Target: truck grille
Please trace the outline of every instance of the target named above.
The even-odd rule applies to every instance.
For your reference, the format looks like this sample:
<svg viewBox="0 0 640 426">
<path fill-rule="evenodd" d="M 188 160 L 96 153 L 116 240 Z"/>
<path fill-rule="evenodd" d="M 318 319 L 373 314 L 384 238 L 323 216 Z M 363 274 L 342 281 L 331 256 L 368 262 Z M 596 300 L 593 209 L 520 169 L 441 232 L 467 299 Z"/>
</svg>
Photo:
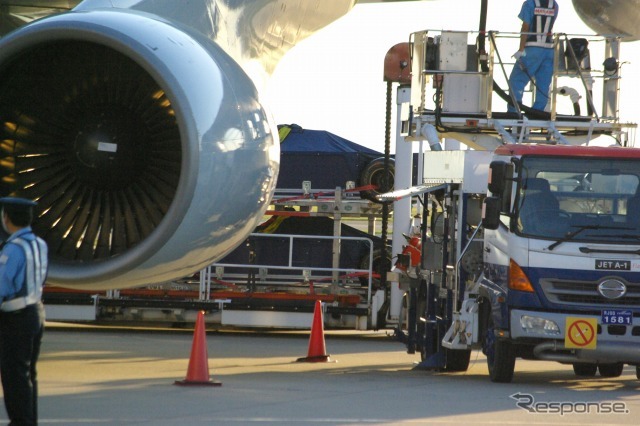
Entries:
<svg viewBox="0 0 640 426">
<path fill-rule="evenodd" d="M 627 291 L 625 295 L 618 299 L 608 299 L 599 294 L 597 290 L 600 280 L 591 282 L 586 281 L 582 281 L 551 279 L 540 279 L 541 287 L 546 297 L 550 302 L 569 305 L 594 305 L 608 307 L 615 307 L 636 306 L 640 305 L 640 283 L 630 283 L 620 279 L 627 286 Z"/>
</svg>

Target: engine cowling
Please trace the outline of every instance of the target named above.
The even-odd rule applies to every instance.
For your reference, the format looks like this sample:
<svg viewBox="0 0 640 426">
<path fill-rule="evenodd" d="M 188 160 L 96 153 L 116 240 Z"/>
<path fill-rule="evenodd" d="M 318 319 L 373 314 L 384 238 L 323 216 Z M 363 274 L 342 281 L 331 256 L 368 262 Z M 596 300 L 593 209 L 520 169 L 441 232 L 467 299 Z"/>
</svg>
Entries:
<svg viewBox="0 0 640 426">
<path fill-rule="evenodd" d="M 640 39 L 640 31 L 638 25 L 638 18 L 640 18 L 640 0 L 617 1 L 611 0 L 572 0 L 575 11 L 582 21 L 586 23 L 592 30 L 599 34 L 608 35 L 621 35 L 623 41 L 634 41 Z"/>
<path fill-rule="evenodd" d="M 50 253 L 49 284 L 98 289 L 121 288 L 166 281 L 189 275 L 230 252 L 255 228 L 273 195 L 279 164 L 279 150 L 271 118 L 264 110 L 253 82 L 220 47 L 195 31 L 145 13 L 114 9 L 66 13 L 37 21 L 0 39 L 0 174 L 0 194 L 31 198 L 38 202 L 33 229 L 48 242 Z"/>
</svg>

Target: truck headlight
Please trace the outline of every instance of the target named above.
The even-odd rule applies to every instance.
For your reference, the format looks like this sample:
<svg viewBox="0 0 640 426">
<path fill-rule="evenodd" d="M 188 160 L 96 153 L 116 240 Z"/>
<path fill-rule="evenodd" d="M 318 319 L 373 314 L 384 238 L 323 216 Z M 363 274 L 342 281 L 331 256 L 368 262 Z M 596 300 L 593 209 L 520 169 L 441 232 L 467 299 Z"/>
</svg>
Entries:
<svg viewBox="0 0 640 426">
<path fill-rule="evenodd" d="M 525 332 L 530 333 L 550 335 L 560 335 L 560 330 L 556 322 L 539 317 L 536 317 L 527 315 L 523 315 L 520 319 L 521 326 Z"/>
</svg>

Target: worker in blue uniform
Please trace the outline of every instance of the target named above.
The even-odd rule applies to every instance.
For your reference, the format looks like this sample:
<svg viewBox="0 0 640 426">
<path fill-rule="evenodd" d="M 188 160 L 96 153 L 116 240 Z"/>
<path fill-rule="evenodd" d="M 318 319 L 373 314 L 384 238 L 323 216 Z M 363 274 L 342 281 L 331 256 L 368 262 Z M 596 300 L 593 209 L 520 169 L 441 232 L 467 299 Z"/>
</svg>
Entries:
<svg viewBox="0 0 640 426">
<path fill-rule="evenodd" d="M 549 88 L 553 73 L 554 54 L 552 32 L 553 25 L 558 16 L 559 6 L 556 0 L 525 0 L 518 16 L 522 23 L 519 49 L 513 56 L 516 60 L 509 81 L 510 87 L 519 105 L 522 101 L 524 89 L 531 80 L 535 86 L 535 98 L 532 108 L 538 110 L 544 111 L 549 98 Z M 516 108 L 512 105 L 508 105 L 508 112 L 515 112 Z"/>
<path fill-rule="evenodd" d="M 5 197 L 0 200 L 2 226 L 9 235 L 0 253 L 0 372 L 5 405 L 11 425 L 37 425 L 37 384 L 36 365 L 39 355 L 44 326 L 44 310 L 41 300 L 42 290 L 48 269 L 48 249 L 46 243 L 34 234 L 31 227 L 35 202 L 23 198 Z"/>
</svg>

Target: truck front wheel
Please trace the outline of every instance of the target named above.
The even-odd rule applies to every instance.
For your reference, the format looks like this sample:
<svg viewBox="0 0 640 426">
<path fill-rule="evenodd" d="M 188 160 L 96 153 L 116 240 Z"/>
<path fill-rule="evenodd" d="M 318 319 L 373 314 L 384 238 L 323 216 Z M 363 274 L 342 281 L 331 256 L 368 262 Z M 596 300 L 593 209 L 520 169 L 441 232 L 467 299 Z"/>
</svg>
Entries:
<svg viewBox="0 0 640 426">
<path fill-rule="evenodd" d="M 573 369 L 576 376 L 590 377 L 594 377 L 597 371 L 598 365 L 594 363 L 573 363 Z"/>
<path fill-rule="evenodd" d="M 489 316 L 488 325 L 483 346 L 483 352 L 486 356 L 490 379 L 492 382 L 507 383 L 511 382 L 513 377 L 515 366 L 515 352 L 510 342 L 498 339 L 495 333 L 495 328 L 491 316 Z"/>
<path fill-rule="evenodd" d="M 624 367 L 624 363 L 613 363 L 609 364 L 599 364 L 598 367 L 601 377 L 605 377 L 610 378 L 619 377 L 622 373 Z"/>
</svg>

